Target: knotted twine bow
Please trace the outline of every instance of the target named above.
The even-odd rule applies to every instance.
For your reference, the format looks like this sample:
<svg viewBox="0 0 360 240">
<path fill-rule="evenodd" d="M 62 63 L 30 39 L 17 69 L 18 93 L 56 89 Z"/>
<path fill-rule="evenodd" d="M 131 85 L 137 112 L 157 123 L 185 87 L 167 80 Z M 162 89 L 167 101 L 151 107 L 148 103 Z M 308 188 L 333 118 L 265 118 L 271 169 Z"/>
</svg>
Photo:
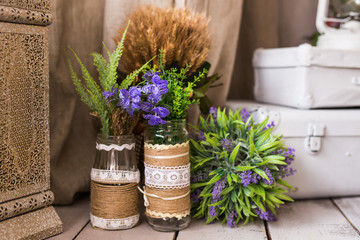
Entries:
<svg viewBox="0 0 360 240">
<path fill-rule="evenodd" d="M 138 187 L 139 191 L 143 194 L 144 202 L 144 206 L 147 207 L 149 206 L 149 202 L 147 196 L 148 196 L 161 199 L 164 200 L 176 200 L 184 197 L 188 195 L 189 193 L 190 195 L 190 191 L 189 191 L 186 193 L 185 194 L 173 197 L 166 197 L 168 198 L 161 197 L 157 195 L 149 193 L 146 192 L 146 188 L 145 186 L 143 191 L 138 185 Z"/>
</svg>

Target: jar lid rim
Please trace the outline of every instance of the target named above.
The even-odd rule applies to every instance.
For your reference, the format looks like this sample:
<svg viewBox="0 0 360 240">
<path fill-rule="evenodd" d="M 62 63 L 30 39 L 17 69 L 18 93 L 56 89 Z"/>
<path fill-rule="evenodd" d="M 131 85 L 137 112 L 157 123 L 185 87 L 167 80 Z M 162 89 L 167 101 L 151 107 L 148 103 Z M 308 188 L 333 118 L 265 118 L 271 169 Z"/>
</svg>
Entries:
<svg viewBox="0 0 360 240">
<path fill-rule="evenodd" d="M 98 133 L 97 138 L 103 139 L 106 140 L 111 139 L 111 140 L 115 139 L 124 140 L 131 140 L 135 138 L 134 134 L 122 135 L 111 135 L 107 137 L 105 137 L 102 133 Z"/>
</svg>

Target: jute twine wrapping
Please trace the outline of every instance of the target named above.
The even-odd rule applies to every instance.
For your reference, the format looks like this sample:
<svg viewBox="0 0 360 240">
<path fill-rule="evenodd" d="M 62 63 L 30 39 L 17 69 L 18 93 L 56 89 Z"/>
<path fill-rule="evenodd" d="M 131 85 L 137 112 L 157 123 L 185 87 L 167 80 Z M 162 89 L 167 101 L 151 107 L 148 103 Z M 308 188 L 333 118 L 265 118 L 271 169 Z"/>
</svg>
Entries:
<svg viewBox="0 0 360 240">
<path fill-rule="evenodd" d="M 150 197 L 152 196 L 147 196 L 149 202 L 149 206 L 147 208 L 146 215 L 156 218 L 161 218 L 165 215 L 174 217 L 178 215 L 185 216 L 189 214 L 190 208 L 190 202 L 189 195 L 187 195 L 182 198 L 174 200 L 165 200 L 158 198 Z M 190 191 L 190 186 L 184 188 L 178 189 L 155 189 L 157 188 L 146 187 L 146 192 L 150 194 L 154 194 L 160 197 L 165 198 L 179 196 L 183 195 Z"/>
<path fill-rule="evenodd" d="M 181 166 L 185 165 L 189 163 L 189 154 L 184 155 L 184 153 L 189 153 L 189 144 L 186 144 L 178 146 L 170 147 L 166 149 L 156 148 L 152 148 L 146 145 L 144 151 L 145 159 L 145 163 L 156 166 L 167 167 L 172 167 Z M 187 216 L 190 212 L 190 196 L 188 193 L 187 195 L 178 199 L 172 200 L 165 200 L 158 198 L 147 196 L 149 203 L 146 210 L 146 215 L 155 218 L 182 216 Z M 165 189 L 153 188 L 146 185 L 146 192 L 149 194 L 153 194 L 159 197 L 164 198 L 175 197 L 183 195 L 190 191 L 190 186 L 182 188 L 170 189 Z M 153 158 L 150 156 L 172 156 L 171 158 Z M 172 157 L 177 155 L 181 155 L 177 157 Z"/>
<path fill-rule="evenodd" d="M 115 219 L 124 218 L 138 214 L 139 211 L 138 206 L 138 194 L 137 183 L 132 183 L 117 185 L 107 185 L 91 181 L 91 213 L 92 215 L 106 219 Z"/>
</svg>

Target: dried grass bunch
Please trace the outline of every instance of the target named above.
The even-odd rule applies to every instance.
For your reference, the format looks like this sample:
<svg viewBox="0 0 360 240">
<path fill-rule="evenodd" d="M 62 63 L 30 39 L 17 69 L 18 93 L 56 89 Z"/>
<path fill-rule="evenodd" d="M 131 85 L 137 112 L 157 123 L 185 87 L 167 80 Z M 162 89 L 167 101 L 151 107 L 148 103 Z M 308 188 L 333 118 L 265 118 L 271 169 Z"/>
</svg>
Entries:
<svg viewBox="0 0 360 240">
<path fill-rule="evenodd" d="M 185 68 L 187 63 L 190 67 L 187 74 L 190 75 L 199 67 L 204 63 L 209 53 L 211 42 L 210 34 L 208 30 L 208 20 L 205 15 L 192 12 L 186 9 L 181 9 L 173 8 L 163 9 L 151 6 L 147 6 L 138 8 L 131 13 L 127 21 L 131 20 L 131 25 L 128 30 L 125 42 L 125 47 L 119 68 L 123 73 L 128 74 L 139 68 L 163 49 L 163 63 L 168 68 L 172 67 Z M 117 44 L 118 44 L 126 27 L 121 27 L 114 38 Z M 157 58 L 153 63 L 159 65 Z"/>
</svg>

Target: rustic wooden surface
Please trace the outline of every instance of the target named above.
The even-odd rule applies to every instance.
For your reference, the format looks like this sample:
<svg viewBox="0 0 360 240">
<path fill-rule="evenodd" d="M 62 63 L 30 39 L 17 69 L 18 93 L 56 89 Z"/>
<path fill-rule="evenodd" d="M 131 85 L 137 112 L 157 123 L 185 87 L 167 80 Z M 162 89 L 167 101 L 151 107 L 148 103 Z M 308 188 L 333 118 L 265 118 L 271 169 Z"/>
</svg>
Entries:
<svg viewBox="0 0 360 240">
<path fill-rule="evenodd" d="M 50 238 L 51 240 L 74 239 L 83 228 L 85 226 L 89 223 L 89 215 L 90 209 L 88 196 L 81 198 L 72 205 L 70 206 L 56 206 L 55 209 L 63 223 L 63 228 L 64 230 L 62 234 Z"/>
<path fill-rule="evenodd" d="M 55 207 L 64 224 L 64 233 L 49 239 L 54 240 L 66 240 L 70 239 L 83 240 L 103 239 L 110 240 L 114 239 L 151 240 L 185 240 L 200 239 L 215 240 L 222 239 L 226 240 L 239 239 L 252 239 L 256 240 L 267 239 L 277 240 L 290 239 L 324 240 L 333 239 L 340 240 L 355 239 L 360 239 L 360 197 L 339 198 L 333 199 L 307 200 L 296 201 L 293 203 L 289 203 L 281 207 L 278 211 L 278 221 L 274 222 L 265 222 L 261 220 L 257 220 L 244 226 L 240 225 L 232 229 L 218 223 L 204 225 L 204 220 L 193 220 L 187 229 L 179 232 L 162 233 L 152 230 L 148 224 L 142 218 L 140 224 L 132 229 L 126 230 L 112 231 L 96 230 L 92 228 L 89 219 L 89 198 L 87 196 L 78 200 L 71 206 L 61 206 Z"/>
<path fill-rule="evenodd" d="M 358 232 L 360 235 L 360 197 L 355 197 L 351 198 L 340 198 L 332 200 L 334 201 L 334 202 L 341 211 L 343 214 Z"/>
<path fill-rule="evenodd" d="M 250 223 L 245 227 L 241 225 L 241 224 L 231 230 L 226 224 L 222 225 L 219 223 L 213 223 L 209 225 L 204 225 L 206 221 L 197 220 L 193 220 L 188 228 L 178 233 L 177 240 L 193 240 L 204 239 L 208 240 L 212 239 L 216 240 L 220 239 L 233 240 L 244 239 L 242 240 L 253 239 L 259 240 L 266 239 L 266 232 L 264 226 L 263 220 L 254 221 L 254 223 Z"/>
<path fill-rule="evenodd" d="M 275 222 L 268 222 L 269 230 L 269 234 L 272 239 L 280 240 L 287 239 L 297 240 L 298 239 L 317 240 L 322 239 L 333 240 L 346 239 L 360 239 L 360 236 L 338 209 L 332 202 L 331 200 L 326 199 L 324 200 L 302 201 L 298 201 L 291 204 L 287 204 L 279 209 L 279 220 Z"/>
</svg>

